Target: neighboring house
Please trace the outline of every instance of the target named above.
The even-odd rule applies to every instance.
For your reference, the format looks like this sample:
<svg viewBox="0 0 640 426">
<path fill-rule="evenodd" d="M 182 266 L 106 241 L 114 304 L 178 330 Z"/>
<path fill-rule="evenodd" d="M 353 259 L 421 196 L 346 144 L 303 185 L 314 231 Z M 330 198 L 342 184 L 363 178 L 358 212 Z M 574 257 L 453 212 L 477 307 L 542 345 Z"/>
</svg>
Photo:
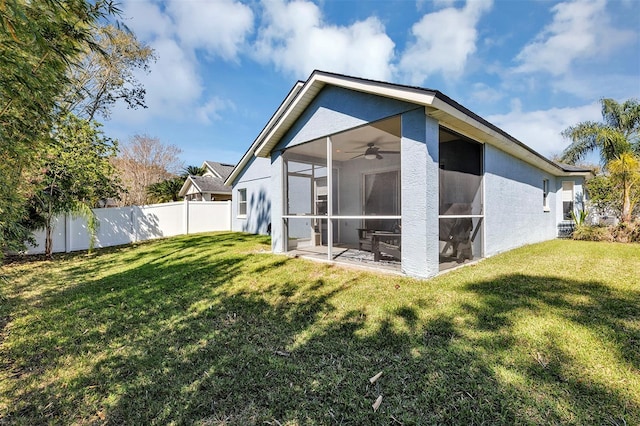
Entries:
<svg viewBox="0 0 640 426">
<path fill-rule="evenodd" d="M 458 263 L 489 256 L 523 245 L 555 238 L 559 227 L 583 199 L 583 181 L 591 175 L 589 170 L 556 164 L 438 91 L 315 71 L 307 81 L 296 84 L 224 183 L 233 186 L 233 230 L 261 233 L 271 230 L 273 252 L 320 253 L 328 260 L 340 260 L 349 251 L 372 252 L 378 264 L 393 264 L 408 276 L 429 277 Z"/>
<path fill-rule="evenodd" d="M 191 175 L 187 177 L 178 195 L 185 198 L 190 201 L 224 201 L 231 200 L 232 196 L 232 189 L 224 185 L 224 181 L 228 178 L 234 167 L 233 165 L 210 161 L 204 161 L 201 167 L 207 171 L 201 176 L 197 176 Z"/>
</svg>

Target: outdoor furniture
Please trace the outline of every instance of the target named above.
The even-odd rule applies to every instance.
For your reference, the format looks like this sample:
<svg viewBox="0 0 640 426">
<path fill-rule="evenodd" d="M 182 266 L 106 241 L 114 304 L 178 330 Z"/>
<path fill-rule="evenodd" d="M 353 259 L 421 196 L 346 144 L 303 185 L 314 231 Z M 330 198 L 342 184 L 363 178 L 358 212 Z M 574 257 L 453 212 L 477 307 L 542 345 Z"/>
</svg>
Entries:
<svg viewBox="0 0 640 426">
<path fill-rule="evenodd" d="M 358 228 L 359 240 L 359 244 L 358 249 L 364 251 L 372 251 L 372 236 L 375 231 L 376 230 L 363 228 Z"/>
<path fill-rule="evenodd" d="M 384 254 L 399 260 L 401 259 L 401 234 L 392 232 L 380 231 L 376 231 L 371 234 L 372 240 L 372 246 L 371 250 L 374 255 L 374 261 L 379 262 Z"/>
<path fill-rule="evenodd" d="M 472 240 L 471 233 L 473 229 L 473 223 L 471 218 L 454 218 L 450 219 L 440 219 L 440 240 L 446 242 L 441 252 L 444 256 L 451 247 L 452 255 L 460 262 L 466 259 L 471 260 L 473 257 L 471 244 Z"/>
<path fill-rule="evenodd" d="M 442 249 L 441 254 L 446 256 L 448 251 L 452 249 L 452 257 L 456 258 L 458 262 L 462 262 L 466 259 L 472 260 L 473 256 L 472 249 L 472 243 L 476 233 L 472 237 L 473 227 L 473 222 L 472 218 L 466 217 L 454 217 L 457 216 L 470 215 L 472 211 L 472 205 L 465 203 L 452 203 L 441 206 L 441 215 L 451 215 L 451 218 L 441 218 L 439 221 L 439 239 L 445 243 Z"/>
</svg>

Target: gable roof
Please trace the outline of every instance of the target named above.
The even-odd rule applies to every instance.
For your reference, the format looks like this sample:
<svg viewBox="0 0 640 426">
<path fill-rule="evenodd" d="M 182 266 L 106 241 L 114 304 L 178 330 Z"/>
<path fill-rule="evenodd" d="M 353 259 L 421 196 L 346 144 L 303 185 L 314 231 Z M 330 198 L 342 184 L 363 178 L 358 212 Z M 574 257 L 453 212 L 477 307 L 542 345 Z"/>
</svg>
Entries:
<svg viewBox="0 0 640 426">
<path fill-rule="evenodd" d="M 206 169 L 216 176 L 224 181 L 228 178 L 232 171 L 235 166 L 231 164 L 227 164 L 213 161 L 205 160 L 201 167 Z"/>
<path fill-rule="evenodd" d="M 199 193 L 226 194 L 230 194 L 232 191 L 229 186 L 225 186 L 224 182 L 228 178 L 234 167 L 233 165 L 211 161 L 204 161 L 201 167 L 205 168 L 212 173 L 211 175 L 199 176 L 189 175 L 186 179 L 179 193 L 181 197 L 185 196 L 189 187 L 193 185 Z"/>
<path fill-rule="evenodd" d="M 226 194 L 230 194 L 232 191 L 230 187 L 224 185 L 224 181 L 218 177 L 212 176 L 197 176 L 189 175 L 186 179 L 179 193 L 180 198 L 181 197 L 185 196 L 189 187 L 194 186 L 199 193 Z"/>
<path fill-rule="evenodd" d="M 437 90 L 372 80 L 315 70 L 306 82 L 298 81 L 239 162 L 225 182 L 225 185 L 231 185 L 253 156 L 260 157 L 268 157 L 271 151 L 311 103 L 322 89 L 328 85 L 403 101 L 424 106 L 426 114 L 452 130 L 478 141 L 492 145 L 526 162 L 534 165 L 554 175 L 576 175 L 587 176 L 591 174 L 590 170 L 573 166 L 561 165 L 548 159 L 496 126 L 471 111 Z"/>
</svg>

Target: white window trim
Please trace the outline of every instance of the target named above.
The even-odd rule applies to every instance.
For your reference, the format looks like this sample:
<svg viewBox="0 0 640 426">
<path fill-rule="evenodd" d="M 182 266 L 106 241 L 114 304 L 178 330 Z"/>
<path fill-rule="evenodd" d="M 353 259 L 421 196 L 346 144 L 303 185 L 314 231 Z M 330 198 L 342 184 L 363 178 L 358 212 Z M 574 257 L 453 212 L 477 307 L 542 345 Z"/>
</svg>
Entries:
<svg viewBox="0 0 640 426">
<path fill-rule="evenodd" d="M 247 189 L 245 188 L 240 188 L 239 190 L 238 188 L 237 210 L 237 217 L 240 218 L 246 218 L 247 216 Z M 241 211 L 241 205 L 244 205 L 244 213 L 240 213 Z M 244 197 L 239 196 L 242 193 L 244 193 Z"/>
<path fill-rule="evenodd" d="M 565 191 L 565 183 L 570 184 L 571 188 L 570 192 L 571 198 L 572 199 L 568 202 L 571 202 L 572 206 L 572 211 L 575 211 L 575 186 L 576 186 L 574 181 L 570 180 L 571 181 L 562 181 L 561 195 L 562 209 L 562 220 L 571 220 L 564 217 L 564 213 Z M 568 190 L 565 192 L 569 192 Z"/>
<path fill-rule="evenodd" d="M 550 181 L 549 179 L 543 179 L 543 212 L 549 212 L 551 211 L 549 203 L 549 199 Z"/>
</svg>

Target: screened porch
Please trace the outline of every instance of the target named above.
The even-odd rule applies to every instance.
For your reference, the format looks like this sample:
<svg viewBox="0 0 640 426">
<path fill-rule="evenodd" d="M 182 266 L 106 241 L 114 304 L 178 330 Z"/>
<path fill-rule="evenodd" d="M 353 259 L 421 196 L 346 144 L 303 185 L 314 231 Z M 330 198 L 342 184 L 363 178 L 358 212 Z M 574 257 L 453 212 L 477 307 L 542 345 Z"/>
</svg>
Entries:
<svg viewBox="0 0 640 426">
<path fill-rule="evenodd" d="M 399 116 L 384 120 L 289 148 L 283 152 L 285 179 L 284 231 L 286 236 L 286 251 L 294 254 L 334 261 L 341 261 L 400 271 L 402 254 L 401 145 L 401 128 Z M 483 257 L 483 145 L 441 127 L 439 134 L 439 162 L 438 191 L 439 252 L 432 255 L 437 257 L 441 271 Z M 425 188 L 412 188 L 421 192 Z"/>
</svg>

